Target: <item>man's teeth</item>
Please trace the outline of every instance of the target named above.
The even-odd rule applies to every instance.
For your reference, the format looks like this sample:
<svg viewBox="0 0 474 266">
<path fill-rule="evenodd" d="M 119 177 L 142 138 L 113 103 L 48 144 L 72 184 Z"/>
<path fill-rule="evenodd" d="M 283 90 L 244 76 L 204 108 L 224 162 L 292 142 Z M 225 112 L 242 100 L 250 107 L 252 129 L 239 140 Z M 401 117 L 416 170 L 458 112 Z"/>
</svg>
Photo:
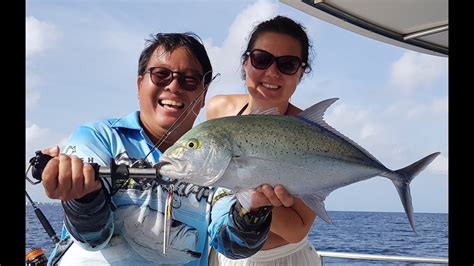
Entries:
<svg viewBox="0 0 474 266">
<path fill-rule="evenodd" d="M 172 100 L 161 100 L 161 105 L 167 105 L 173 107 L 181 108 L 185 105 L 183 103 L 174 101 Z"/>
<path fill-rule="evenodd" d="M 262 83 L 263 86 L 268 88 L 275 89 L 279 87 L 279 86 L 271 84 L 266 83 Z"/>
</svg>

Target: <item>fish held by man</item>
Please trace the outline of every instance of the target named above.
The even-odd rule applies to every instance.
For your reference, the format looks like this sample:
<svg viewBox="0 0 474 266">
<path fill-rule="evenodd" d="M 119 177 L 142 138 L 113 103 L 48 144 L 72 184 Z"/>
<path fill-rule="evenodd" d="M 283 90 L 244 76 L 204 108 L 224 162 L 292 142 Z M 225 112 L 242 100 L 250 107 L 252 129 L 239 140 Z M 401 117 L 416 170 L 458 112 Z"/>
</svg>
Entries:
<svg viewBox="0 0 474 266">
<path fill-rule="evenodd" d="M 206 121 L 193 128 L 185 134 L 171 147 L 165 151 L 160 160 L 160 174 L 169 178 L 200 185 L 224 187 L 233 190 L 244 208 L 250 205 L 250 196 L 248 192 L 265 183 L 272 185 L 282 184 L 293 195 L 302 198 L 325 222 L 332 223 L 324 207 L 324 201 L 331 192 L 342 187 L 377 176 L 382 176 L 391 180 L 396 188 L 412 229 L 416 232 L 410 190 L 410 182 L 438 156 L 439 152 L 433 153 L 408 166 L 395 171 L 387 168 L 366 150 L 327 124 L 323 119 L 324 112 L 337 98 L 322 101 L 308 108 L 298 115 L 292 116 L 252 114 L 253 115 L 225 117 Z"/>
</svg>

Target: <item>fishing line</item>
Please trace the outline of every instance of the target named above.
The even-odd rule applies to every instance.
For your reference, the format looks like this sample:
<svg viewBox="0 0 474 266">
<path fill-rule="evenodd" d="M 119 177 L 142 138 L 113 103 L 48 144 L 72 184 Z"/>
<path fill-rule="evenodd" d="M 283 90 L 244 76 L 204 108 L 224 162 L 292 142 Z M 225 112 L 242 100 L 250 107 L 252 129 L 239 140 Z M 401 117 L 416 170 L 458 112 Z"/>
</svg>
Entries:
<svg viewBox="0 0 474 266">
<path fill-rule="evenodd" d="M 166 138 L 185 121 L 185 118 L 191 113 L 189 110 L 190 108 L 193 112 L 195 106 L 198 102 L 198 101 L 201 97 L 208 89 L 213 80 L 220 76 L 220 73 L 217 73 L 211 80 L 207 86 L 204 84 L 206 75 L 208 75 L 213 71 L 211 70 L 204 74 L 204 75 L 202 79 L 202 85 L 204 88 L 199 94 L 191 103 L 191 104 L 186 107 L 184 111 L 178 118 L 162 136 L 150 150 L 142 160 L 144 160 L 157 148 L 161 146 L 163 142 L 165 142 Z M 136 163 L 140 160 L 136 160 L 130 167 L 133 167 L 135 163 Z M 202 99 L 203 101 L 206 99 Z"/>
</svg>

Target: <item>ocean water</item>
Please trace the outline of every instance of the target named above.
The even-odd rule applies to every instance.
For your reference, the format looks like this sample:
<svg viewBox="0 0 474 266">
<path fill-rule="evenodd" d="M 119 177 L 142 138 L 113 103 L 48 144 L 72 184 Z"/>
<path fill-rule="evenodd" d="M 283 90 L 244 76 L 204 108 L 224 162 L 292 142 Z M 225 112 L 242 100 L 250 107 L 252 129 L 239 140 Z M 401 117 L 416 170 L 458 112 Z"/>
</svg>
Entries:
<svg viewBox="0 0 474 266">
<path fill-rule="evenodd" d="M 314 223 L 308 238 L 317 250 L 323 251 L 360 253 L 384 255 L 448 258 L 448 214 L 415 213 L 415 218 L 417 234 L 412 231 L 404 213 L 372 212 L 361 212 L 329 211 L 328 213 L 332 219 L 333 225 L 327 224 L 319 219 Z M 26 208 L 26 239 L 25 248 L 41 247 L 48 256 L 54 248 L 52 242 L 38 220 L 32 208 L 29 204 Z M 63 212 L 60 204 L 41 204 L 37 205 L 48 219 L 59 237 L 61 231 Z M 324 265 L 439 265 L 437 264 L 417 264 L 360 260 L 355 260 L 331 258 L 324 258 Z"/>
</svg>

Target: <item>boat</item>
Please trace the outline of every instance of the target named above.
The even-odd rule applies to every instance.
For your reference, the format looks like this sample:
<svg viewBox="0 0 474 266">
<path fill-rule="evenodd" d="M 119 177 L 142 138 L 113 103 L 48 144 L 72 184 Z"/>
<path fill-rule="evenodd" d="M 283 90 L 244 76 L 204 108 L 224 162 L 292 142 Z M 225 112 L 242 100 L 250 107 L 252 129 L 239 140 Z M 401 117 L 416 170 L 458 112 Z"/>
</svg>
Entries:
<svg viewBox="0 0 474 266">
<path fill-rule="evenodd" d="M 283 3 L 331 24 L 376 40 L 418 52 L 437 56 L 448 57 L 449 49 L 449 41 L 448 0 L 360 0 L 356 1 L 338 0 L 279 0 Z"/>
<path fill-rule="evenodd" d="M 449 57 L 449 39 L 448 0 L 359 0 L 355 1 L 339 0 L 280 0 L 280 2 L 297 9 L 314 17 L 339 27 L 372 39 L 421 53 L 443 57 Z M 448 264 L 448 258 L 417 257 L 405 256 L 392 256 L 377 254 L 366 254 L 346 252 L 334 252 L 318 250 L 319 258 L 322 266 L 325 258 L 335 258 L 355 260 L 366 260 L 390 262 L 427 263 L 436 264 Z"/>
</svg>

